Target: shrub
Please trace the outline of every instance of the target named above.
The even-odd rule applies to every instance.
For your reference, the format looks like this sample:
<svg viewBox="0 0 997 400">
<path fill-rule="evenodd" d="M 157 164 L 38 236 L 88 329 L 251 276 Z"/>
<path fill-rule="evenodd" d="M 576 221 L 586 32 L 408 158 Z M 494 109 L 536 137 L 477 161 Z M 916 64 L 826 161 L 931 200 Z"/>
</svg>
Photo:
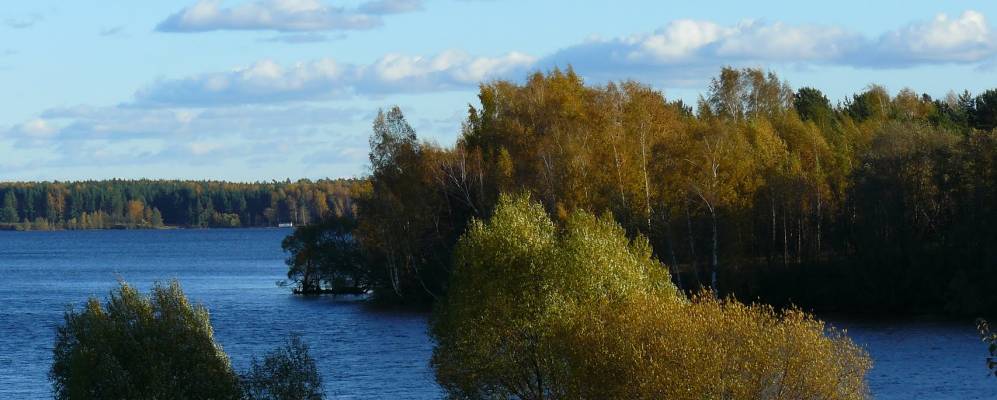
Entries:
<svg viewBox="0 0 997 400">
<path fill-rule="evenodd" d="M 776 312 L 771 308 L 718 300 L 708 293 L 688 300 L 673 288 L 666 268 L 653 259 L 646 239 L 628 240 L 624 231 L 608 216 L 597 218 L 585 212 L 574 212 L 560 230 L 540 206 L 526 197 L 502 197 L 490 222 L 476 221 L 458 243 L 449 297 L 437 311 L 432 324 L 432 336 L 436 342 L 432 362 L 438 381 L 450 397 L 492 399 L 578 399 L 647 398 L 690 399 L 717 398 L 742 399 L 793 399 L 808 398 L 849 399 L 866 397 L 865 374 L 871 364 L 866 354 L 840 332 L 826 329 L 824 324 L 799 311 Z"/>
<path fill-rule="evenodd" d="M 317 400 L 323 398 L 322 382 L 316 366 L 315 360 L 310 356 L 307 345 L 296 335 L 292 335 L 284 345 L 268 353 L 261 362 L 254 359 L 250 370 L 242 377 L 244 397 L 249 400 Z"/>
<path fill-rule="evenodd" d="M 166 285 L 156 284 L 148 296 L 141 295 L 137 290 L 123 282 L 112 292 L 108 301 L 103 305 L 95 298 L 90 298 L 83 309 L 66 311 L 64 324 L 58 327 L 53 355 L 54 359 L 49 375 L 57 399 L 174 399 L 189 398 L 212 399 L 234 399 L 239 397 L 238 381 L 226 355 L 215 341 L 207 310 L 202 306 L 189 303 L 177 281 Z"/>
</svg>

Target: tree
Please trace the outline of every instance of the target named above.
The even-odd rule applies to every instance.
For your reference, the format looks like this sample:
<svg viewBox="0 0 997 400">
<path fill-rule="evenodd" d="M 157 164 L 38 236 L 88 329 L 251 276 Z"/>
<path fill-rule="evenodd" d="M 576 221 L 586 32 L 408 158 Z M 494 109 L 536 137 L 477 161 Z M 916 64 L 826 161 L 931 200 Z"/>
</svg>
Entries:
<svg viewBox="0 0 997 400">
<path fill-rule="evenodd" d="M 651 258 L 648 243 L 642 239 L 630 241 L 619 226 L 608 217 L 598 218 L 583 212 L 574 212 L 562 234 L 539 205 L 524 195 L 516 197 L 503 196 L 489 222 L 475 221 L 458 244 L 451 290 L 444 306 L 434 318 L 431 332 L 436 343 L 432 360 L 438 381 L 450 395 L 459 398 L 494 398 L 543 399 L 560 390 L 558 382 L 563 373 L 560 355 L 553 351 L 559 339 L 556 330 L 571 310 L 601 299 L 619 299 L 641 292 L 677 299 L 677 291 L 671 283 L 667 270 Z"/>
<path fill-rule="evenodd" d="M 976 97 L 974 103 L 972 121 L 975 128 L 987 131 L 997 128 L 997 89 L 990 89 Z"/>
<path fill-rule="evenodd" d="M 163 218 L 161 213 L 158 208 L 153 208 L 150 215 L 150 225 L 153 227 L 163 227 Z"/>
<path fill-rule="evenodd" d="M 329 217 L 316 224 L 296 227 L 294 233 L 282 240 L 282 249 L 290 255 L 285 261 L 289 268 L 288 277 L 295 285 L 295 292 L 306 294 L 319 293 L 329 289 L 334 293 L 361 293 L 370 288 L 367 276 L 365 272 L 360 248 L 353 235 L 357 223 L 353 218 L 345 217 Z"/>
<path fill-rule="evenodd" d="M 149 295 L 144 296 L 123 281 L 103 306 L 97 298 L 90 298 L 82 310 L 71 310 L 66 313 L 64 323 L 58 327 L 53 355 L 54 360 L 49 375 L 57 399 L 97 399 L 120 398 L 165 399 L 172 398 L 235 399 L 239 397 L 238 379 L 221 347 L 215 342 L 207 310 L 203 306 L 190 304 L 177 281 L 166 285 L 156 284 Z"/>
<path fill-rule="evenodd" d="M 143 225 L 148 222 L 143 220 L 144 214 L 145 206 L 143 202 L 139 200 L 130 200 L 127 204 L 126 211 L 127 215 L 126 215 L 129 224 L 137 226 L 139 225 Z"/>
<path fill-rule="evenodd" d="M 15 223 L 19 221 L 17 206 L 17 201 L 13 191 L 9 190 L 5 192 L 3 199 L 2 208 L 0 208 L 0 222 L 9 223 Z"/>
<path fill-rule="evenodd" d="M 667 270 L 653 259 L 646 239 L 629 240 L 623 229 L 608 216 L 598 218 L 584 212 L 574 212 L 560 229 L 529 196 L 503 196 L 489 222 L 475 221 L 458 245 L 450 296 L 433 317 L 431 333 L 436 343 L 432 360 L 438 381 L 452 398 L 501 399 L 648 398 L 689 399 L 714 398 L 747 399 L 793 399 L 802 398 L 861 399 L 867 395 L 864 377 L 870 365 L 867 354 L 836 330 L 828 332 L 824 324 L 796 310 L 778 313 L 764 306 L 747 306 L 732 300 L 718 300 L 708 294 L 687 299 L 672 286 Z"/>
<path fill-rule="evenodd" d="M 829 101 L 825 95 L 820 90 L 809 87 L 804 87 L 797 90 L 793 97 L 793 105 L 801 119 L 812 121 L 823 122 L 833 117 L 833 110 Z"/>
<path fill-rule="evenodd" d="M 244 398 L 248 400 L 318 400 L 324 397 L 321 378 L 318 372 L 315 360 L 310 356 L 308 345 L 297 335 L 292 335 L 283 346 L 277 348 L 266 354 L 261 363 L 254 358 L 250 370 L 241 377 Z"/>
</svg>

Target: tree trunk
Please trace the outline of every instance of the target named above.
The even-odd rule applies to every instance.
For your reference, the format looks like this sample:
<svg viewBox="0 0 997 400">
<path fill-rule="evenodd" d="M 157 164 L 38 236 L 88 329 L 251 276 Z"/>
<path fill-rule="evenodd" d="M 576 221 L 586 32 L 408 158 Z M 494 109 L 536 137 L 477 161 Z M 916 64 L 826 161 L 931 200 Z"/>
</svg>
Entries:
<svg viewBox="0 0 997 400">
<path fill-rule="evenodd" d="M 785 206 L 782 211 L 782 219 L 783 241 L 783 262 L 784 266 L 788 266 L 788 233 Z"/>
<path fill-rule="evenodd" d="M 719 246 L 717 220 L 715 211 L 711 207 L 710 209 L 712 228 L 711 276 L 711 287 L 715 294 L 718 290 L 718 281 L 717 274 L 719 266 L 718 257 L 718 248 Z"/>
<path fill-rule="evenodd" d="M 768 252 L 768 260 L 771 267 L 773 257 L 773 253 L 777 247 L 777 225 L 776 210 L 774 194 L 770 189 L 770 199 L 771 221 L 771 244 L 770 248 Z"/>
<path fill-rule="evenodd" d="M 802 214 L 798 219 L 797 249 L 796 260 L 798 264 L 802 263 L 802 247 L 803 225 L 803 219 Z"/>
<path fill-rule="evenodd" d="M 677 286 L 681 290 L 685 288 L 682 282 L 681 273 L 678 269 L 677 259 L 673 245 L 673 239 L 671 226 L 669 221 L 670 217 L 666 217 L 664 224 L 666 245 L 671 265 L 671 270 Z"/>
<path fill-rule="evenodd" d="M 690 263 L 696 279 L 696 286 L 700 288 L 701 284 L 699 274 L 695 244 L 694 232 L 691 217 L 690 207 L 688 198 L 686 198 L 685 211 L 687 226 L 687 236 L 690 249 Z"/>
<path fill-rule="evenodd" d="M 819 188 L 817 194 L 816 227 L 815 237 L 816 245 L 816 257 L 817 261 L 820 261 L 822 254 L 821 237 L 822 225 L 821 227 L 822 219 L 822 199 Z"/>
</svg>

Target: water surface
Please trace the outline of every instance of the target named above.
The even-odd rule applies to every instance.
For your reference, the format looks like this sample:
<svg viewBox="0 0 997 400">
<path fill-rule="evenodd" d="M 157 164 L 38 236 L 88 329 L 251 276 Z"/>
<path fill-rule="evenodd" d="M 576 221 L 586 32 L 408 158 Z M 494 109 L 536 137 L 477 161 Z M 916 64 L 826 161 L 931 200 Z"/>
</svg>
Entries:
<svg viewBox="0 0 997 400">
<path fill-rule="evenodd" d="M 216 337 L 231 358 L 235 369 L 245 370 L 254 355 L 260 355 L 280 344 L 290 332 L 301 333 L 316 359 L 330 398 L 355 399 L 382 398 L 417 399 L 441 397 L 427 363 L 433 348 L 426 335 L 426 314 L 372 310 L 355 301 L 297 297 L 274 284 L 286 273 L 279 241 L 291 231 L 286 229 L 241 229 L 233 230 L 89 231 L 44 232 L 0 232 L 0 399 L 30 399 L 52 397 L 46 375 L 51 359 L 55 325 L 61 322 L 66 305 L 79 305 L 89 296 L 105 297 L 121 278 L 145 291 L 157 280 L 178 279 L 190 299 L 205 304 L 210 311 Z"/>
<path fill-rule="evenodd" d="M 121 278 L 145 291 L 157 280 L 179 279 L 189 297 L 209 307 L 217 338 L 237 369 L 245 369 L 252 357 L 279 345 L 290 332 L 299 332 L 311 346 L 331 399 L 415 399 L 438 398 L 442 395 L 427 364 L 433 347 L 426 335 L 426 314 L 372 310 L 355 301 L 296 297 L 274 284 L 286 273 L 279 241 L 291 231 L 283 229 L 242 229 L 230 230 L 0 232 L 0 399 L 30 399 L 50 397 L 50 385 L 46 378 L 56 327 L 67 305 L 79 305 L 89 296 L 105 297 Z M 983 362 L 986 347 L 977 339 L 972 323 L 898 322 L 858 322 L 838 320 L 835 325 L 847 328 L 855 341 L 867 348 L 876 363 L 868 378 L 873 395 L 880 399 L 997 399 L 997 378 L 988 377 Z"/>
</svg>

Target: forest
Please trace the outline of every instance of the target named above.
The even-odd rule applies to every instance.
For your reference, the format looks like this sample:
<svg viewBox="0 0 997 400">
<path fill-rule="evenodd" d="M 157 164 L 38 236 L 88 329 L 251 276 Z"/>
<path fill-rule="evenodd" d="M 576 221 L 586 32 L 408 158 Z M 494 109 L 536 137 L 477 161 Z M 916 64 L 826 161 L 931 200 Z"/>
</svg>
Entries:
<svg viewBox="0 0 997 400">
<path fill-rule="evenodd" d="M 299 229 L 285 241 L 291 278 L 303 292 L 346 286 L 371 291 L 380 301 L 427 305 L 446 298 L 458 240 L 475 220 L 490 219 L 502 193 L 528 193 L 558 225 L 578 210 L 611 216 L 631 238 L 646 237 L 654 255 L 679 289 L 691 294 L 705 288 L 749 302 L 760 301 L 779 307 L 795 303 L 807 310 L 912 314 L 982 315 L 997 309 L 997 176 L 997 88 L 977 94 L 952 92 L 940 99 L 905 88 L 893 94 L 876 84 L 833 104 L 818 88 L 793 88 L 774 74 L 760 70 L 724 68 L 695 105 L 667 99 L 661 91 L 634 81 L 589 85 L 569 69 L 534 73 L 521 82 L 500 80 L 480 84 L 479 106 L 469 106 L 458 142 L 446 147 L 419 138 L 398 107 L 381 112 L 374 121 L 370 144 L 370 173 L 362 190 L 352 192 L 352 209 Z"/>
<path fill-rule="evenodd" d="M 335 180 L 240 183 L 212 181 L 140 180 L 108 180 L 104 181 L 0 183 L 0 229 L 33 230 L 185 227 L 189 228 L 220 227 L 257 227 L 276 226 L 281 223 L 304 224 L 319 220 L 328 214 L 339 215 L 352 207 L 350 193 L 365 184 L 358 180 L 342 179 Z"/>
</svg>

